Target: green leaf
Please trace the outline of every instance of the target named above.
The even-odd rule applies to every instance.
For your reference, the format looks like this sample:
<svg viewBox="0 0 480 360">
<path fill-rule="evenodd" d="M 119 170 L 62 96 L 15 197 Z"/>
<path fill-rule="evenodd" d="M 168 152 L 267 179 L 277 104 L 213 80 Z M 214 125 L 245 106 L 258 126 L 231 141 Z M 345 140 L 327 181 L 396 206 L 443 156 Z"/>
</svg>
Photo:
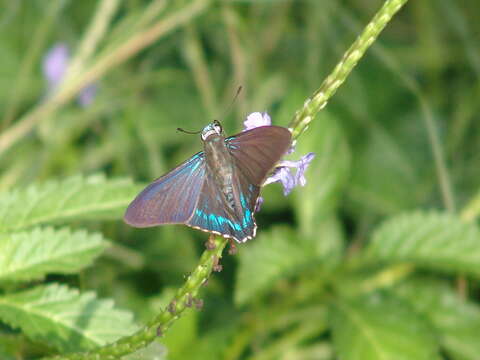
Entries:
<svg viewBox="0 0 480 360">
<path fill-rule="evenodd" d="M 426 316 L 434 327 L 442 345 L 446 350 L 452 359 L 465 360 L 480 360 L 480 343 L 479 339 L 480 321 L 480 305 L 461 298 L 449 285 L 437 279 L 414 279 L 406 282 L 394 289 L 395 294 L 403 298 L 411 304 L 418 312 Z"/>
<path fill-rule="evenodd" d="M 464 223 L 457 217 L 452 214 L 432 212 L 428 213 L 420 212 L 413 212 L 394 217 L 382 224 L 374 233 L 373 238 L 367 249 L 367 255 L 372 261 L 393 262 L 410 262 L 434 270 L 456 272 L 462 272 L 476 275 L 480 275 L 480 247 L 479 242 L 480 234 L 476 225 L 472 223 Z"/>
<path fill-rule="evenodd" d="M 118 218 L 122 216 L 126 207 L 140 189 L 140 185 L 135 185 L 128 180 L 107 180 L 101 176 L 91 176 L 87 178 L 76 176 L 57 182 L 49 182 L 42 185 L 33 185 L 26 189 L 14 190 L 0 195 L 0 231 L 9 231 L 27 228 L 40 224 L 62 222 L 73 219 L 91 219 Z"/>
<path fill-rule="evenodd" d="M 335 118 L 326 113 L 322 113 L 311 125 L 311 129 L 299 142 L 293 156 L 297 158 L 311 151 L 316 154 L 305 174 L 307 181 L 306 187 L 295 189 L 293 193 L 295 204 L 295 210 L 302 234 L 309 235 L 318 233 L 319 220 L 330 216 L 332 212 L 336 210 L 343 189 L 349 176 L 350 160 L 350 152 L 344 135 Z"/>
<path fill-rule="evenodd" d="M 0 234 L 0 282 L 24 281 L 41 278 L 49 273 L 74 273 L 91 264 L 95 258 L 101 254 L 108 245 L 100 234 L 90 234 L 85 231 L 78 231 L 72 232 L 66 228 L 58 230 L 51 228 L 36 228 L 31 231 L 7 234 Z"/>
<path fill-rule="evenodd" d="M 408 304 L 390 295 L 378 293 L 352 300 L 339 299 L 332 307 L 331 322 L 334 344 L 339 359 L 346 360 L 429 360 L 440 359 L 436 342 L 431 330 L 424 319 L 411 309 Z"/>
<path fill-rule="evenodd" d="M 114 308 L 113 300 L 99 300 L 93 292 L 88 292 L 81 294 L 75 289 L 70 289 L 64 285 L 53 284 L 46 286 L 41 286 L 28 290 L 0 297 L 0 319 L 15 328 L 21 328 L 26 335 L 33 340 L 50 345 L 62 351 L 76 351 L 88 349 L 110 343 L 123 336 L 131 334 L 137 329 L 132 320 L 132 313 Z"/>
<path fill-rule="evenodd" d="M 241 249 L 239 256 L 239 268 L 235 288 L 235 300 L 237 304 L 244 304 L 258 294 L 266 291 L 274 285 L 276 280 L 302 272 L 306 267 L 322 265 L 326 267 L 336 262 L 342 250 L 338 246 L 342 241 L 337 238 L 342 236 L 337 220 L 332 218 L 322 223 L 322 227 L 325 231 L 315 237 L 301 237 L 290 228 L 282 226 L 275 227 L 270 231 L 263 231 L 246 246 Z"/>
</svg>

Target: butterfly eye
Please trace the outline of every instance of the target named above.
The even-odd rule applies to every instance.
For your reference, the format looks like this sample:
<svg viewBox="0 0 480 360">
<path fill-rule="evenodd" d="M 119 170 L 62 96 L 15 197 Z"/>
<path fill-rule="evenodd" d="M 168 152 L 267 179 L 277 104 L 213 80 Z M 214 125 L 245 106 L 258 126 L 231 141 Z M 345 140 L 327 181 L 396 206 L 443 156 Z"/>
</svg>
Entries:
<svg viewBox="0 0 480 360">
<path fill-rule="evenodd" d="M 214 125 L 213 125 L 215 132 L 217 132 L 219 134 L 223 133 L 222 132 L 222 127 L 218 121 L 214 121 Z"/>
</svg>

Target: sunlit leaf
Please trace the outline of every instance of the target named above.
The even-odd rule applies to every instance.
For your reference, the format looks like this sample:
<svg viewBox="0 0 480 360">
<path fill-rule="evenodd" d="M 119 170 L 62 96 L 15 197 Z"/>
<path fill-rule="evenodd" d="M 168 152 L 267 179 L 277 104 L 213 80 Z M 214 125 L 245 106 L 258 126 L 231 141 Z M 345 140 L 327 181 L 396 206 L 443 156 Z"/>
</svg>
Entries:
<svg viewBox="0 0 480 360">
<path fill-rule="evenodd" d="M 333 304 L 331 320 L 335 350 L 339 358 L 343 360 L 429 360 L 440 359 L 439 355 L 438 346 L 426 320 L 418 314 L 404 302 L 389 295 L 383 294 L 370 294 L 372 295 L 351 300 L 340 299 Z"/>
<path fill-rule="evenodd" d="M 23 229 L 40 224 L 59 222 L 75 219 L 92 219 L 96 220 L 110 218 L 120 218 L 126 207 L 142 187 L 132 183 L 128 180 L 107 180 L 101 176 L 93 176 L 85 178 L 77 176 L 60 181 L 54 181 L 39 185 L 34 185 L 24 189 L 19 189 L 0 194 L 0 231 L 7 231 Z"/>
<path fill-rule="evenodd" d="M 137 329 L 132 320 L 132 313 L 114 308 L 113 300 L 99 300 L 93 292 L 89 292 L 81 294 L 76 290 L 56 284 L 46 286 L 41 286 L 28 290 L 0 297 L 0 319 L 15 328 L 19 328 L 32 340 L 47 344 L 63 351 L 74 351 L 91 348 L 111 342 L 121 337 L 132 333 Z"/>
<path fill-rule="evenodd" d="M 391 262 L 410 262 L 434 270 L 455 272 L 459 271 L 476 275 L 480 275 L 480 248 L 479 244 L 480 232 L 475 224 L 462 222 L 458 217 L 446 213 L 428 212 L 414 212 L 396 216 L 387 221 L 376 230 L 367 249 L 368 257 L 374 261 Z"/>
<path fill-rule="evenodd" d="M 66 228 L 58 230 L 51 228 L 37 228 L 31 231 L 12 233 L 0 233 L 0 282 L 25 281 L 40 278 L 50 273 L 60 273 L 64 274 L 76 272 L 92 263 L 95 258 L 101 254 L 108 244 L 100 234 L 90 234 L 85 231 L 78 231 L 72 232 Z"/>
</svg>

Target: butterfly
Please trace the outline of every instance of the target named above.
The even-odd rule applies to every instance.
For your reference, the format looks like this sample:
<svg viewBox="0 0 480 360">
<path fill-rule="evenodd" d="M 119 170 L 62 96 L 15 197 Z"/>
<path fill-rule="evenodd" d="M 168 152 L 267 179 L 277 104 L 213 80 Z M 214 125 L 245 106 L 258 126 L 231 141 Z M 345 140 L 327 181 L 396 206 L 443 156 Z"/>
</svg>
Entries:
<svg viewBox="0 0 480 360">
<path fill-rule="evenodd" d="M 180 224 L 235 240 L 242 243 L 255 237 L 257 228 L 254 217 L 255 208 L 262 184 L 267 176 L 275 165 L 287 151 L 291 143 L 291 134 L 288 129 L 277 126 L 263 126 L 251 129 L 230 137 L 225 137 L 222 127 L 216 120 L 203 129 L 201 135 L 204 150 L 198 153 L 149 185 L 135 198 L 126 210 L 124 221 L 134 227 L 148 227 L 166 224 Z"/>
</svg>

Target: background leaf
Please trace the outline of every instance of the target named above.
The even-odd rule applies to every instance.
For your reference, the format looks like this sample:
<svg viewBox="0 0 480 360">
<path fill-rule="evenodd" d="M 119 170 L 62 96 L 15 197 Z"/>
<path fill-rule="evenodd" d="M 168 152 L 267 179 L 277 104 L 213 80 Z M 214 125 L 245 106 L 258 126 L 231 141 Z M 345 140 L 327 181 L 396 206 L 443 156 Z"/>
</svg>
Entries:
<svg viewBox="0 0 480 360">
<path fill-rule="evenodd" d="M 91 348 L 111 342 L 122 336 L 131 334 L 137 329 L 132 320 L 132 316 L 129 312 L 115 308 L 112 300 L 99 300 L 93 292 L 79 294 L 78 290 L 74 290 L 62 285 L 52 284 L 16 293 L 10 294 L 0 297 L 0 318 L 15 328 L 20 328 L 30 338 L 41 343 L 45 343 L 62 351 L 77 351 Z"/>
<path fill-rule="evenodd" d="M 332 306 L 331 326 L 332 326 L 334 344 L 338 357 L 344 360 L 430 360 L 440 359 L 437 343 L 426 320 L 405 303 L 387 294 L 377 293 L 352 300 L 345 299 L 336 301 Z"/>
<path fill-rule="evenodd" d="M 315 156 L 305 174 L 307 181 L 305 188 L 299 188 L 293 191 L 296 215 L 303 235 L 315 235 L 322 231 L 319 225 L 324 218 L 330 216 L 336 209 L 344 187 L 348 179 L 350 163 L 350 155 L 348 145 L 336 118 L 326 112 L 322 112 L 311 126 L 311 130 L 298 144 L 295 151 L 291 157 L 297 158 L 309 152 L 314 152 Z"/>
<path fill-rule="evenodd" d="M 480 343 L 479 339 L 480 319 L 480 306 L 473 302 L 462 298 L 456 293 L 454 289 L 445 282 L 438 279 L 430 278 L 423 278 L 406 281 L 394 289 L 395 294 L 402 297 L 412 305 L 418 312 L 426 316 L 434 327 L 442 345 L 452 359 L 463 360 L 480 360 Z"/>
<path fill-rule="evenodd" d="M 323 227 L 326 231 L 314 237 L 297 237 L 297 234 L 287 227 L 278 226 L 267 232 L 263 231 L 257 238 L 249 242 L 249 246 L 242 247 L 239 253 L 239 266 L 235 288 L 235 301 L 239 304 L 243 304 L 253 297 L 263 293 L 274 285 L 276 280 L 300 273 L 309 268 L 332 266 L 337 260 L 341 250 L 338 245 L 342 243 L 342 234 L 335 219 L 328 219 L 324 221 Z"/>
<path fill-rule="evenodd" d="M 141 188 L 127 180 L 107 180 L 102 176 L 92 176 L 85 178 L 76 176 L 57 182 L 52 181 L 41 185 L 33 185 L 24 190 L 15 190 L 0 194 L 0 231 L 9 231 L 22 229 L 40 224 L 59 222 L 75 219 L 88 219 L 100 220 L 110 218 L 120 218 L 128 205 Z"/>
<path fill-rule="evenodd" d="M 56 230 L 52 228 L 37 228 L 30 231 L 15 233 L 0 233 L 0 282 L 24 281 L 40 278 L 50 273 L 67 274 L 76 272 L 89 265 L 104 251 L 108 244 L 103 238 L 101 234 L 90 234 L 83 230 L 72 232 L 67 228 Z"/>
<path fill-rule="evenodd" d="M 373 261 L 390 262 L 410 262 L 433 270 L 455 272 L 463 272 L 480 276 L 480 249 L 479 245 L 480 233 L 477 226 L 472 223 L 464 223 L 457 217 L 451 214 L 435 212 L 414 212 L 396 216 L 383 223 L 374 233 L 372 240 L 367 249 L 367 257 Z"/>
</svg>

